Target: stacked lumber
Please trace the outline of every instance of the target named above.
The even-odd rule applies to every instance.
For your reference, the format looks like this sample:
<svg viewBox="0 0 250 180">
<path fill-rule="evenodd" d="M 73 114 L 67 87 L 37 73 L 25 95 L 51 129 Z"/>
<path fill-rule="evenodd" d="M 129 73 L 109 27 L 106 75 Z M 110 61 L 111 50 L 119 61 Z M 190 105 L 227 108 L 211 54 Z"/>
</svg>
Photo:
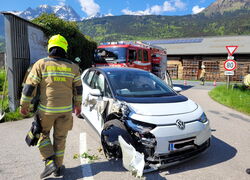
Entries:
<svg viewBox="0 0 250 180">
<path fill-rule="evenodd" d="M 199 68 L 199 61 L 193 60 L 183 60 L 183 79 L 186 80 L 197 80 Z"/>
</svg>

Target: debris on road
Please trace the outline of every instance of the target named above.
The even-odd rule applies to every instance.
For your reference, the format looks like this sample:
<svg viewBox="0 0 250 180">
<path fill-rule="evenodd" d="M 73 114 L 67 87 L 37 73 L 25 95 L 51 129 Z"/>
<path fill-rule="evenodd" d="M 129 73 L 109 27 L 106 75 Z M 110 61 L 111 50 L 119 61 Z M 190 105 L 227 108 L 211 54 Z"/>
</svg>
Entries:
<svg viewBox="0 0 250 180">
<path fill-rule="evenodd" d="M 124 168 L 128 169 L 127 170 L 132 172 L 132 176 L 133 175 L 136 177 L 142 177 L 143 173 L 144 165 L 145 167 L 144 155 L 143 153 L 139 153 L 139 152 L 135 150 L 135 148 L 131 145 L 127 143 L 126 142 L 122 137 L 123 136 L 120 136 L 118 137 L 119 141 L 122 151 L 122 159 Z"/>
</svg>

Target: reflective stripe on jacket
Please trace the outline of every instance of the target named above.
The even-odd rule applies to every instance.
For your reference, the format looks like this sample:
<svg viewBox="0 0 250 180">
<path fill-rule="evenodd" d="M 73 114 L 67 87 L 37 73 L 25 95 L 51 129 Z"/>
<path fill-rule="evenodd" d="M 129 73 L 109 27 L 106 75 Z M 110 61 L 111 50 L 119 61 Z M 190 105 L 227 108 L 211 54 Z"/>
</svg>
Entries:
<svg viewBox="0 0 250 180">
<path fill-rule="evenodd" d="M 72 111 L 72 104 L 73 104 L 72 100 L 74 99 L 74 105 L 80 105 L 81 101 L 81 94 L 77 93 L 77 89 L 81 88 L 81 83 L 79 67 L 71 61 L 63 59 L 57 58 L 45 58 L 39 60 L 33 65 L 32 69 L 27 78 L 25 83 L 26 87 L 30 87 L 30 88 L 35 87 L 39 84 L 40 86 L 40 101 L 38 109 L 47 113 L 59 113 L 68 112 Z M 24 93 L 30 91 L 26 89 L 27 90 L 22 92 L 21 105 L 29 104 L 31 99 L 30 93 Z"/>
</svg>

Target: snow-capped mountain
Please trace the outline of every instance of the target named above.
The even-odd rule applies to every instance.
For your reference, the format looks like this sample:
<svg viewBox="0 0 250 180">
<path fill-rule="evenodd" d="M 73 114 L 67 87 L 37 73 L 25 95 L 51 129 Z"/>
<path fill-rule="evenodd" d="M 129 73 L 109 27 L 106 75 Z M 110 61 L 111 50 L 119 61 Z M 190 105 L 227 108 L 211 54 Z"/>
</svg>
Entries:
<svg viewBox="0 0 250 180">
<path fill-rule="evenodd" d="M 16 12 L 15 14 L 19 15 L 19 16 L 29 20 L 33 19 L 39 16 L 43 13 L 47 13 L 49 14 L 53 13 L 60 18 L 65 20 L 72 21 L 80 21 L 81 19 L 79 15 L 75 12 L 73 8 L 68 5 L 61 5 L 53 6 L 45 5 L 41 5 L 34 9 L 33 9 L 29 7 L 29 8 L 22 12 Z"/>
<path fill-rule="evenodd" d="M 86 18 L 82 18 L 82 20 L 87 20 L 96 18 L 100 18 L 110 16 L 114 16 L 114 15 L 110 13 L 106 14 L 102 14 L 98 13 L 96 15 L 87 17 Z"/>
</svg>

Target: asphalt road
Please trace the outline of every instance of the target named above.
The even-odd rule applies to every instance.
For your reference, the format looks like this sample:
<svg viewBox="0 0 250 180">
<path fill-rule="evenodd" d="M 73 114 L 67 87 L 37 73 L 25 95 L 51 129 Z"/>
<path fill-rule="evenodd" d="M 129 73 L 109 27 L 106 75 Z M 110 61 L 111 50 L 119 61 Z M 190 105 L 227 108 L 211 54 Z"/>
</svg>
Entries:
<svg viewBox="0 0 250 180">
<path fill-rule="evenodd" d="M 147 179 L 190 180 L 219 180 L 223 179 L 232 180 L 245 180 L 250 179 L 250 175 L 245 173 L 245 169 L 250 167 L 250 117 L 219 104 L 210 99 L 207 93 L 212 86 L 204 86 L 193 85 L 192 87 L 184 86 L 182 94 L 187 96 L 201 105 L 210 120 L 212 131 L 212 143 L 210 149 L 204 154 L 193 160 L 159 171 L 153 173 L 145 174 L 143 179 Z M 90 125 L 85 120 L 74 117 L 74 125 L 73 130 L 69 132 L 67 143 L 65 158 L 66 169 L 64 178 L 56 178 L 59 179 L 73 180 L 77 179 L 92 180 L 92 179 L 101 180 L 120 179 L 118 180 L 136 179 L 122 167 L 122 163 L 120 160 L 116 161 L 107 161 L 103 153 L 98 151 L 101 147 L 100 138 Z M 43 162 L 40 160 L 39 153 L 36 147 L 29 147 L 25 144 L 24 139 L 27 132 L 30 127 L 32 119 L 26 119 L 18 122 L 0 123 L 0 180 L 16 179 L 31 180 L 39 179 L 40 174 L 43 169 Z M 74 155 L 85 151 L 90 155 L 97 155 L 98 159 L 91 163 L 87 163 L 85 159 L 73 159 Z M 57 179 L 52 176 L 46 179 Z"/>
</svg>

